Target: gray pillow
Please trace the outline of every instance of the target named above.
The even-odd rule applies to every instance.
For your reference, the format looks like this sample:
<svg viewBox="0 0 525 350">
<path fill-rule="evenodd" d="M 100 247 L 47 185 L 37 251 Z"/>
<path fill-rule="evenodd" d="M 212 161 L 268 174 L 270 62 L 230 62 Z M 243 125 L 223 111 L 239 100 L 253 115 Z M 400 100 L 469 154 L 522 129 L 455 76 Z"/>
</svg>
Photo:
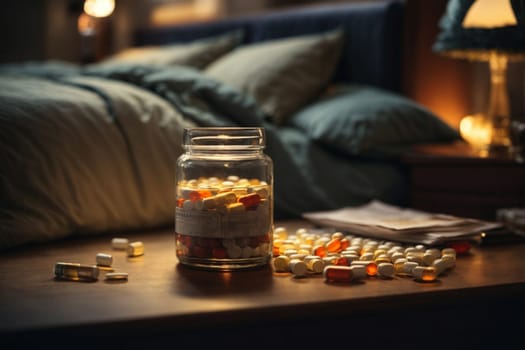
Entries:
<svg viewBox="0 0 525 350">
<path fill-rule="evenodd" d="M 252 96 L 274 123 L 278 125 L 283 124 L 286 118 L 311 101 L 321 93 L 331 79 L 339 60 L 343 42 L 343 30 L 339 29 L 320 34 L 305 35 L 267 41 L 239 47 L 215 61 L 203 71 L 209 76 L 232 86 Z"/>
<path fill-rule="evenodd" d="M 352 155 L 378 157 L 397 156 L 404 152 L 411 146 L 418 143 L 447 142 L 460 139 L 459 132 L 447 124 L 429 110 L 414 101 L 396 93 L 369 86 L 359 85 L 345 85 L 336 87 L 316 102 L 304 108 L 289 119 L 289 124 L 304 131 L 309 137 L 319 143 L 343 153 Z"/>
<path fill-rule="evenodd" d="M 125 63 L 129 63 L 155 65 L 184 65 L 193 67 L 198 69 L 202 69 L 221 56 L 232 50 L 241 43 L 243 36 L 242 30 L 237 30 L 213 37 L 202 39 L 187 43 L 181 43 L 159 46 L 150 46 L 134 47 L 125 49 L 103 61 L 102 64 Z"/>
</svg>

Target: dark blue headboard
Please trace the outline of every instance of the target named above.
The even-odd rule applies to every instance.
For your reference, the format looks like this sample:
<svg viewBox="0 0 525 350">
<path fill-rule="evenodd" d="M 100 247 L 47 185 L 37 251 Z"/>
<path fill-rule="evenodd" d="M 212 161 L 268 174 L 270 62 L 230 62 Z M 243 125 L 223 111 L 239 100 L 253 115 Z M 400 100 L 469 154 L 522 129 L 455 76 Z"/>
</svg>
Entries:
<svg viewBox="0 0 525 350">
<path fill-rule="evenodd" d="M 216 35 L 236 29 L 244 29 L 244 44 L 253 43 L 273 39 L 325 31 L 339 27 L 345 28 L 346 39 L 342 56 L 333 82 L 352 82 L 372 85 L 399 92 L 401 88 L 401 48 L 404 2 L 400 0 L 386 0 L 375 2 L 357 2 L 314 6 L 210 22 L 160 28 L 144 29 L 137 32 L 135 38 L 136 45 L 157 45 L 180 42 L 184 42 Z"/>
</svg>

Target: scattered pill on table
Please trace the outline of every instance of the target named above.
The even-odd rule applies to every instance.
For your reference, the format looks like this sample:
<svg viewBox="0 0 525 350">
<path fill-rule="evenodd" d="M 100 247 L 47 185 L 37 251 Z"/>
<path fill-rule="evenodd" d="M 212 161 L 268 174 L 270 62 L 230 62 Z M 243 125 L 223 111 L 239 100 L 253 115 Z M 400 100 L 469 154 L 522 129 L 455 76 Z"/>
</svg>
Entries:
<svg viewBox="0 0 525 350">
<path fill-rule="evenodd" d="M 112 255 L 104 253 L 97 253 L 96 257 L 96 261 L 97 265 L 108 267 L 112 265 L 113 261 L 113 259 Z"/>
<path fill-rule="evenodd" d="M 294 276 L 323 275 L 327 282 L 345 282 L 363 280 L 367 278 L 377 278 L 385 280 L 393 279 L 397 276 L 413 279 L 422 282 L 435 282 L 442 273 L 455 267 L 457 250 L 449 247 L 439 249 L 434 247 L 428 248 L 422 244 L 408 245 L 392 241 L 381 241 L 341 232 L 332 232 L 328 229 L 314 229 L 300 228 L 293 232 L 289 231 L 285 226 L 276 227 L 273 238 L 274 245 L 273 254 L 273 268 L 275 272 L 287 272 Z M 300 264 L 301 260 L 305 265 Z"/>
<path fill-rule="evenodd" d="M 323 272 L 323 276 L 327 282 L 341 283 L 347 283 L 353 281 L 353 269 L 349 266 L 329 265 L 324 268 Z"/>
<path fill-rule="evenodd" d="M 128 280 L 128 273 L 124 272 L 111 272 L 105 274 L 105 278 L 106 280 L 115 281 L 121 281 Z"/>
<path fill-rule="evenodd" d="M 94 265 L 89 265 L 77 263 L 57 262 L 54 268 L 54 273 L 57 278 L 62 279 L 74 281 L 94 281 L 98 279 L 99 273 L 99 269 Z"/>
<path fill-rule="evenodd" d="M 127 255 L 130 257 L 135 257 L 139 256 L 144 255 L 144 246 L 143 242 L 139 241 L 135 241 L 128 244 L 127 249 Z"/>
<path fill-rule="evenodd" d="M 126 250 L 128 246 L 129 242 L 130 241 L 126 238 L 115 237 L 117 238 L 113 238 L 111 242 L 112 248 L 116 250 Z"/>
</svg>

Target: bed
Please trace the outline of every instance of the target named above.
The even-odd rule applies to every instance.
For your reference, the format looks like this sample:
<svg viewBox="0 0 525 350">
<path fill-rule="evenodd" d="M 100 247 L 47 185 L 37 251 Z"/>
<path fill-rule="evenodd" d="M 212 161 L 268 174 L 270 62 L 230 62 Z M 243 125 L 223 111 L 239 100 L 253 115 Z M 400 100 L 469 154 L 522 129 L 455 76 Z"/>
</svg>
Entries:
<svg viewBox="0 0 525 350">
<path fill-rule="evenodd" d="M 189 25 L 140 30 L 136 34 L 135 46 L 117 53 L 100 62 L 82 65 L 60 61 L 18 62 L 1 65 L 0 73 L 0 249 L 11 249 L 24 245 L 76 236 L 111 234 L 172 226 L 174 222 L 174 168 L 176 159 L 182 152 L 182 131 L 186 126 L 263 126 L 266 134 L 266 152 L 274 162 L 275 219 L 298 218 L 302 213 L 362 204 L 374 199 L 397 205 L 407 204 L 408 177 L 399 157 L 411 146 L 418 143 L 455 141 L 460 136 L 429 110 L 402 95 L 400 77 L 403 12 L 403 1 L 386 1 L 326 5 Z"/>
</svg>

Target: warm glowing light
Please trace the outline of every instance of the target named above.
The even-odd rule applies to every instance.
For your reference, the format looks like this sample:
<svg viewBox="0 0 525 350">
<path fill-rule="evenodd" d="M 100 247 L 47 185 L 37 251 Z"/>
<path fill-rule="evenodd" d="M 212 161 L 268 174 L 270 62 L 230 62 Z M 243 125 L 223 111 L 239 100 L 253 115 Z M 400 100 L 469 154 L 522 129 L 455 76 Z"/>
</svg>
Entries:
<svg viewBox="0 0 525 350">
<path fill-rule="evenodd" d="M 84 12 L 89 15 L 95 17 L 101 18 L 102 17 L 106 17 L 112 14 L 114 10 L 115 6 L 115 0 L 85 0 L 84 5 Z"/>
<path fill-rule="evenodd" d="M 482 114 L 476 114 L 465 116 L 461 121 L 459 127 L 460 133 L 463 139 L 475 147 L 481 149 L 485 148 L 491 143 L 492 135 L 492 125 L 489 119 Z"/>
<path fill-rule="evenodd" d="M 511 7 L 510 1 L 500 0 L 476 0 L 469 9 L 463 21 L 463 27 L 468 28 L 490 28 L 507 26 L 512 25 L 517 25 L 517 21 L 515 16 Z"/>
<path fill-rule="evenodd" d="M 151 15 L 150 20 L 153 25 L 158 26 L 170 25 L 176 23 L 182 23 L 208 20 L 216 18 L 219 15 L 220 7 L 219 1 L 215 0 L 195 0 L 183 2 L 167 3 L 155 7 Z"/>
<path fill-rule="evenodd" d="M 97 23 L 96 18 L 90 16 L 85 13 L 82 13 L 79 17 L 77 22 L 78 32 L 83 36 L 92 36 L 96 34 L 97 30 L 96 21 Z"/>
</svg>

